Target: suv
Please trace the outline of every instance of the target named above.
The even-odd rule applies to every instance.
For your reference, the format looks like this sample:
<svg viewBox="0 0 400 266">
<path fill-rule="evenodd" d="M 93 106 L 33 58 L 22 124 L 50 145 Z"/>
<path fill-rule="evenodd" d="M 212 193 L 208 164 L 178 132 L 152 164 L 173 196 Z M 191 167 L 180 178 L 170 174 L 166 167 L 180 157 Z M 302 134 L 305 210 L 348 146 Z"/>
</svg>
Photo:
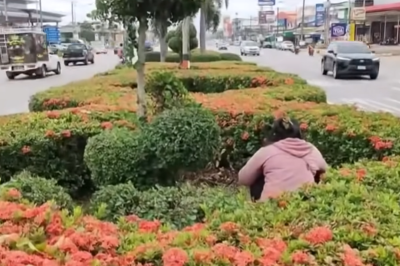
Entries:
<svg viewBox="0 0 400 266">
<path fill-rule="evenodd" d="M 334 79 L 338 79 L 344 76 L 357 76 L 368 75 L 373 80 L 377 79 L 378 75 L 379 75 L 380 61 L 364 42 L 353 41 L 337 41 L 330 43 L 327 49 L 327 53 L 322 57 L 321 64 L 321 73 L 326 76 L 329 71 L 332 71 Z"/>
<path fill-rule="evenodd" d="M 86 66 L 89 62 L 93 64 L 94 64 L 94 55 L 91 47 L 88 46 L 84 44 L 78 43 L 73 43 L 75 44 L 70 44 L 64 52 L 63 57 L 64 61 L 64 65 L 67 66 L 71 63 L 75 65 L 80 62 L 84 63 Z"/>
</svg>

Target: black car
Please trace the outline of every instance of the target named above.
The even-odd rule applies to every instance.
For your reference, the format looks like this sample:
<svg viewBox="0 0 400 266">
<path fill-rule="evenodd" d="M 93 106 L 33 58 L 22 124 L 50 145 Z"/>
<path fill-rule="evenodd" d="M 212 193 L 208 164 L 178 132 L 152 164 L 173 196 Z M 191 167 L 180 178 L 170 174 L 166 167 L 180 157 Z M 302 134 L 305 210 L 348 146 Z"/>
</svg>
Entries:
<svg viewBox="0 0 400 266">
<path fill-rule="evenodd" d="M 84 44 L 76 43 L 75 43 L 68 46 L 63 55 L 64 65 L 67 66 L 71 63 L 75 65 L 80 62 L 85 64 L 86 66 L 89 62 L 93 64 L 94 64 L 94 55 L 92 49 L 88 46 Z"/>
<path fill-rule="evenodd" d="M 380 61 L 370 49 L 367 45 L 362 42 L 352 41 L 335 41 L 330 44 L 327 49 L 327 53 L 322 57 L 321 66 L 321 71 L 323 75 L 327 75 L 328 71 L 332 71 L 334 79 L 337 79 L 344 76 L 360 76 L 367 75 L 373 80 L 377 79 L 379 73 Z"/>
</svg>

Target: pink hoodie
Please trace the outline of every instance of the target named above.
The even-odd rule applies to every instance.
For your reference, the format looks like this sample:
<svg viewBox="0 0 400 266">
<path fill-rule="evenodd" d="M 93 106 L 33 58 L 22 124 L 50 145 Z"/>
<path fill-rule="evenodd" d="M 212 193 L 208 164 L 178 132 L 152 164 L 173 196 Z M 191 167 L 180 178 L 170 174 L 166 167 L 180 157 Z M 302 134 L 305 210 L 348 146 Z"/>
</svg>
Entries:
<svg viewBox="0 0 400 266">
<path fill-rule="evenodd" d="M 264 175 L 265 183 L 260 200 L 265 200 L 269 197 L 288 191 L 293 191 L 305 184 L 314 182 L 314 176 L 317 171 L 325 171 L 327 167 L 325 160 L 317 148 L 304 140 L 292 138 L 288 138 L 262 148 L 257 151 L 250 159 L 244 167 L 240 170 L 238 183 L 241 185 L 251 186 L 256 179 L 262 174 Z"/>
</svg>

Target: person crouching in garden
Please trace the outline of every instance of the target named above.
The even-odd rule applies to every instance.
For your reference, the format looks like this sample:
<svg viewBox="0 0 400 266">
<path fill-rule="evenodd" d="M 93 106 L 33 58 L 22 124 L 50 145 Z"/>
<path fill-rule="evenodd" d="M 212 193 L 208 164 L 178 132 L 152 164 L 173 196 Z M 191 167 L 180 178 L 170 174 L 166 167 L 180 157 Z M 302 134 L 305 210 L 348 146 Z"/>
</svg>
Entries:
<svg viewBox="0 0 400 266">
<path fill-rule="evenodd" d="M 326 171 L 327 165 L 320 151 L 312 144 L 304 140 L 301 133 L 300 127 L 298 122 L 289 118 L 281 118 L 274 121 L 270 136 L 267 139 L 267 145 L 259 149 L 249 160 L 239 173 L 238 180 L 239 185 L 249 186 L 253 200 L 257 200 L 264 201 L 271 197 L 274 197 L 282 193 L 296 190 L 308 183 L 319 182 L 319 176 Z"/>
</svg>

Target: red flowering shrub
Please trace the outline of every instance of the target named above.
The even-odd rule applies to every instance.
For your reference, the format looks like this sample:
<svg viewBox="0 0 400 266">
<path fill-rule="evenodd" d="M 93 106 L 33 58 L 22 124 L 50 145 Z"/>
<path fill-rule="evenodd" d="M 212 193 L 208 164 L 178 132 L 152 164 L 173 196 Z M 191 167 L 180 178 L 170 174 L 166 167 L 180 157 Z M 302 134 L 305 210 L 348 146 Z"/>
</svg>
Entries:
<svg viewBox="0 0 400 266">
<path fill-rule="evenodd" d="M 75 192 L 79 189 L 89 180 L 90 174 L 83 161 L 83 155 L 86 144 L 88 138 L 110 128 L 105 124 L 111 120 L 114 121 L 115 127 L 135 128 L 137 122 L 135 113 L 127 111 L 122 111 L 106 106 L 90 106 L 86 107 L 51 111 L 40 113 L 1 117 L 0 144 L 0 152 L 1 156 L 0 165 L 0 176 L 3 182 L 8 180 L 14 175 L 25 169 L 36 175 L 46 178 L 52 178 L 71 192 Z"/>
<path fill-rule="evenodd" d="M 157 220 L 144 220 L 134 215 L 122 217 L 115 224 L 98 220 L 91 216 L 83 215 L 81 209 L 77 207 L 71 214 L 48 203 L 38 206 L 23 204 L 13 199 L 0 198 L 0 266 L 27 265 L 39 266 L 56 265 L 72 266 L 111 265 L 123 266 L 140 265 L 208 265 L 285 266 L 320 265 L 324 266 L 339 265 L 348 266 L 359 265 L 363 266 L 374 265 L 397 266 L 400 262 L 400 251 L 395 241 L 398 237 L 397 222 L 400 217 L 396 205 L 400 199 L 398 193 L 388 193 L 385 188 L 376 188 L 373 193 L 362 183 L 354 179 L 347 182 L 336 180 L 316 186 L 306 187 L 297 192 L 283 195 L 264 203 L 253 203 L 241 195 L 230 194 L 233 211 L 230 207 L 205 203 L 203 207 L 207 216 L 202 223 L 197 223 L 179 230 L 173 229 Z M 286 201 L 288 205 L 283 209 L 277 206 L 277 201 Z M 12 191 L 11 194 L 17 195 L 19 191 Z"/>
</svg>

